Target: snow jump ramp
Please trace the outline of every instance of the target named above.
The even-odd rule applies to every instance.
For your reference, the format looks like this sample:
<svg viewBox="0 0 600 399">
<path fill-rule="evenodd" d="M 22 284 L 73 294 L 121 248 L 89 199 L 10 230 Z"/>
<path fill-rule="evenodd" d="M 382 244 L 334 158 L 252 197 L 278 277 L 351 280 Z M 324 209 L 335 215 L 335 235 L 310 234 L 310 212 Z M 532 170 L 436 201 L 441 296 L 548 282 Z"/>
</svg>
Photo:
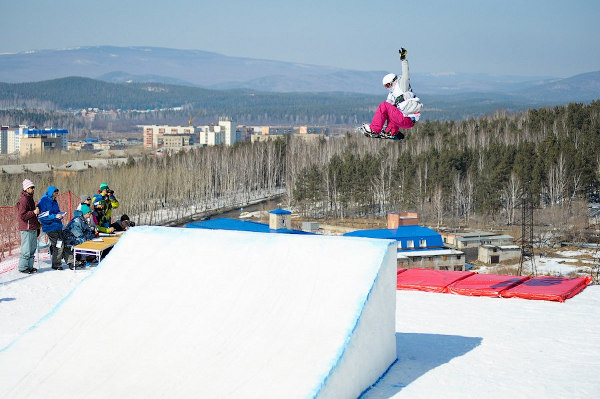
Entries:
<svg viewBox="0 0 600 399">
<path fill-rule="evenodd" d="M 125 234 L 99 267 L 51 312 L 26 333 L 0 352 L 0 398 L 355 398 L 376 381 L 396 359 L 395 323 L 396 247 L 391 241 L 360 238 L 257 233 L 156 227 L 136 227 Z"/>
</svg>

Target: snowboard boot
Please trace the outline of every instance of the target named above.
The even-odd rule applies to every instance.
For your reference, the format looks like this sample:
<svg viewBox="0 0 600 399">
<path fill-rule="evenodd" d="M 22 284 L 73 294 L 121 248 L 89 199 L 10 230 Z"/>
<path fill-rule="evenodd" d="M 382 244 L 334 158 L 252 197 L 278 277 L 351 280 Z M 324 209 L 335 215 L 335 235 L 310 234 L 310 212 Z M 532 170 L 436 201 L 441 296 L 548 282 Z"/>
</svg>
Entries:
<svg viewBox="0 0 600 399">
<path fill-rule="evenodd" d="M 380 132 L 376 132 L 371 129 L 369 124 L 365 123 L 363 123 L 363 124 L 359 129 L 360 132 L 364 135 L 368 137 L 378 137 L 380 136 Z"/>
</svg>

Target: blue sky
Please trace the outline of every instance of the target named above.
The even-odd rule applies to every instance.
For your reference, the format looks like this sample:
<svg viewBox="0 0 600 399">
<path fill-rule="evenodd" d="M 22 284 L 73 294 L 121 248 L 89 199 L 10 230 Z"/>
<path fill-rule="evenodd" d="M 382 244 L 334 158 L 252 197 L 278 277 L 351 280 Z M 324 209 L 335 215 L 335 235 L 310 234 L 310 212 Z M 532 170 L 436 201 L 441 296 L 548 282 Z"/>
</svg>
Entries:
<svg viewBox="0 0 600 399">
<path fill-rule="evenodd" d="M 600 0 L 573 0 L 568 2 L 552 0 L 499 1 L 483 0 L 449 1 L 321 0 L 291 1 L 279 0 L 230 1 L 174 0 L 153 2 L 148 0 L 108 0 L 89 2 L 82 0 L 0 0 L 0 53 L 99 45 L 134 46 L 150 46 L 205 50 L 228 55 L 322 65 L 361 70 L 399 70 L 397 50 L 400 46 L 408 47 L 412 73 L 431 73 L 458 72 L 510 75 L 567 77 L 581 73 L 600 70 Z"/>
</svg>

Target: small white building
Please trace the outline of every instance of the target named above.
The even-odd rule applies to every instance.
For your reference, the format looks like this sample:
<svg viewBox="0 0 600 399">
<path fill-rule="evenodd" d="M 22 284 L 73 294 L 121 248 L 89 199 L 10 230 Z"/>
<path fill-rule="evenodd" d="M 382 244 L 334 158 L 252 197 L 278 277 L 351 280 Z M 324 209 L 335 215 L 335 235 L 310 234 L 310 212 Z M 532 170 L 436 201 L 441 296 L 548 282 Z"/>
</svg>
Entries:
<svg viewBox="0 0 600 399">
<path fill-rule="evenodd" d="M 474 237 L 476 236 L 466 237 L 461 237 L 456 239 L 456 248 L 459 249 L 470 248 L 477 247 L 481 245 L 509 245 L 514 242 L 514 238 L 509 235 L 488 235 L 490 236 Z"/>
<path fill-rule="evenodd" d="M 521 247 L 514 245 L 483 245 L 479 247 L 478 256 L 478 260 L 486 264 L 496 264 L 504 261 L 513 260 L 519 260 L 521 255 Z"/>
<path fill-rule="evenodd" d="M 482 245 L 508 245 L 513 244 L 514 240 L 513 236 L 490 232 L 480 231 L 475 231 L 471 232 L 453 232 L 455 233 L 445 232 L 441 233 L 444 244 L 449 245 L 457 249 L 476 248 Z"/>
<path fill-rule="evenodd" d="M 301 230 L 306 232 L 317 233 L 319 230 L 319 223 L 315 221 L 306 221 L 301 223 Z"/>
</svg>

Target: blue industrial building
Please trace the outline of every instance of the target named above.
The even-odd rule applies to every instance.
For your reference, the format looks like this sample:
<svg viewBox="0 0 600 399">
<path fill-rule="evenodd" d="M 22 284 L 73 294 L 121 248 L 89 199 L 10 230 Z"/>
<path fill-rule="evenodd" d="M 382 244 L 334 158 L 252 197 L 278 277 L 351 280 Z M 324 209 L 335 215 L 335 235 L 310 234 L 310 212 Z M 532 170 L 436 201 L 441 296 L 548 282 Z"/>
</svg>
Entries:
<svg viewBox="0 0 600 399">
<path fill-rule="evenodd" d="M 364 237 L 371 238 L 396 240 L 398 243 L 398 249 L 414 250 L 419 249 L 440 249 L 445 247 L 442 239 L 441 234 L 429 228 L 416 225 L 409 225 L 407 226 L 399 226 L 395 229 L 379 229 L 359 230 L 344 234 L 344 236 Z"/>
<path fill-rule="evenodd" d="M 440 233 L 432 229 L 414 224 L 409 225 L 400 225 L 395 228 L 364 230 L 359 230 L 344 234 L 344 236 L 365 237 L 369 238 L 394 240 L 398 242 L 397 263 L 398 267 L 409 268 L 415 267 L 436 269 L 441 270 L 465 270 L 465 261 L 463 252 L 451 249 L 445 247 Z"/>
<path fill-rule="evenodd" d="M 286 228 L 289 224 L 289 218 L 291 212 L 281 209 L 277 209 L 269 212 L 270 216 L 270 222 L 269 224 L 226 218 L 220 218 L 203 221 L 192 222 L 185 225 L 186 228 L 196 228 L 220 230 L 227 230 L 244 231 L 264 233 L 293 234 L 314 234 L 307 232 Z"/>
<path fill-rule="evenodd" d="M 68 129 L 57 129 L 47 128 L 45 129 L 28 129 L 23 131 L 23 137 L 52 137 L 61 138 L 61 150 L 67 150 L 68 133 Z"/>
<path fill-rule="evenodd" d="M 229 218 L 218 218 L 212 220 L 192 222 L 185 225 L 186 228 L 197 228 L 219 230 L 227 230 L 244 231 L 264 233 L 300 234 L 314 234 L 298 230 L 290 229 L 271 229 L 269 225 L 267 224 L 255 222 L 238 220 Z"/>
</svg>

